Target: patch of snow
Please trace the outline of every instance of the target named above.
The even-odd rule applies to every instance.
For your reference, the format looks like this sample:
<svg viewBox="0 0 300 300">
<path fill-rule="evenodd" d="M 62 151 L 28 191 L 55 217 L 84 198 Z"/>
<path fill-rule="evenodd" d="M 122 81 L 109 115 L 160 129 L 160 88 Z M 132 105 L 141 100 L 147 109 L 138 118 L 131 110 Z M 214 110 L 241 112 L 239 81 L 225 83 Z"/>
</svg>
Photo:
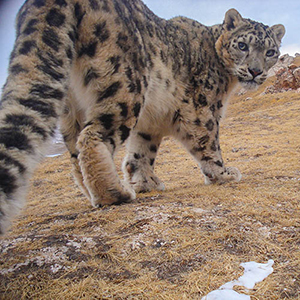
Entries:
<svg viewBox="0 0 300 300">
<path fill-rule="evenodd" d="M 227 290 L 216 290 L 211 292 L 206 296 L 203 298 L 201 299 L 204 300 L 251 300 L 250 296 L 242 294 L 240 294 L 233 290 L 229 289 Z"/>
<path fill-rule="evenodd" d="M 201 299 L 204 300 L 222 300 L 226 299 L 235 300 L 250 300 L 250 296 L 238 293 L 232 290 L 234 286 L 239 286 L 244 287 L 248 289 L 253 289 L 256 283 L 260 282 L 270 275 L 273 271 L 272 265 L 274 264 L 274 260 L 270 260 L 265 264 L 253 262 L 248 262 L 240 264 L 244 269 L 244 274 L 236 280 L 231 281 L 223 285 L 217 290 L 211 292 L 206 296 Z"/>
</svg>

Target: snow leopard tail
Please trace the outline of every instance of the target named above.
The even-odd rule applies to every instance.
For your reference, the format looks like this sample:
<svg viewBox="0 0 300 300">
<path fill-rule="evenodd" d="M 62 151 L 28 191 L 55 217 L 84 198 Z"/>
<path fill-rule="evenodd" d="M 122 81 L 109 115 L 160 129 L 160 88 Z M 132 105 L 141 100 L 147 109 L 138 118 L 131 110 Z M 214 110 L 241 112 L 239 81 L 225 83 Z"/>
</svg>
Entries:
<svg viewBox="0 0 300 300">
<path fill-rule="evenodd" d="M 60 0 L 28 0 L 22 7 L 17 15 L 16 28 L 16 40 L 10 59 L 8 78 L 3 88 L 0 110 L 0 234 L 4 233 L 10 225 L 12 218 L 19 213 L 20 209 L 24 206 L 27 187 L 31 176 L 37 163 L 42 159 L 49 143 L 53 138 L 59 117 L 64 109 L 64 100 L 68 85 L 67 81 L 75 51 L 76 35 L 84 14 L 80 1 Z"/>
</svg>

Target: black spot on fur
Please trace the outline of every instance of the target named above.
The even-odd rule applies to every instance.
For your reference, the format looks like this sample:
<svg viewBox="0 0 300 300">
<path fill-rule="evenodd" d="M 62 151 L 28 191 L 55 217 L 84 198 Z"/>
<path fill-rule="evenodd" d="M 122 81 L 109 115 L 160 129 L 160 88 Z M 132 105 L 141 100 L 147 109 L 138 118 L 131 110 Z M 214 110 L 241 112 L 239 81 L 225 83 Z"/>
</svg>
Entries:
<svg viewBox="0 0 300 300">
<path fill-rule="evenodd" d="M 106 0 L 102 0 L 103 3 L 102 8 L 103 10 L 107 12 L 111 12 L 111 11 L 108 5 L 108 1 Z"/>
<path fill-rule="evenodd" d="M 33 5 L 39 8 L 45 5 L 45 0 L 35 0 L 33 3 Z"/>
<path fill-rule="evenodd" d="M 208 80 L 206 80 L 205 83 L 205 88 L 209 90 L 213 90 L 213 86 L 210 84 Z"/>
<path fill-rule="evenodd" d="M 31 131 L 40 135 L 45 139 L 48 137 L 47 133 L 44 129 L 37 125 L 32 117 L 25 115 L 7 115 L 5 119 L 5 122 L 12 125 L 17 127 L 24 126 L 28 127 L 32 130 Z"/>
<path fill-rule="evenodd" d="M 121 88 L 121 83 L 118 81 L 112 84 L 107 88 L 99 94 L 98 102 L 100 102 L 107 98 L 115 96 L 120 88 Z"/>
<path fill-rule="evenodd" d="M 214 140 L 213 143 L 211 145 L 211 150 L 213 151 L 217 151 L 216 143 Z"/>
<path fill-rule="evenodd" d="M 153 144 L 151 145 L 150 146 L 150 151 L 156 153 L 157 151 L 157 146 Z"/>
<path fill-rule="evenodd" d="M 74 7 L 75 16 L 77 20 L 77 27 L 79 27 L 85 14 L 86 13 L 82 11 L 82 9 L 81 5 L 77 2 Z"/>
<path fill-rule="evenodd" d="M 223 107 L 222 101 L 220 99 L 217 103 L 217 108 L 220 109 Z"/>
<path fill-rule="evenodd" d="M 73 30 L 68 32 L 68 35 L 70 39 L 73 43 L 74 44 L 75 44 L 77 37 L 77 35 L 76 28 L 73 28 Z"/>
<path fill-rule="evenodd" d="M 212 131 L 214 127 L 214 123 L 213 120 L 210 119 L 205 125 L 206 128 L 210 131 Z"/>
<path fill-rule="evenodd" d="M 199 147 L 195 147 L 194 146 L 193 151 L 197 152 L 201 152 L 205 150 L 206 148 L 206 146 L 197 146 Z"/>
<path fill-rule="evenodd" d="M 128 116 L 128 107 L 126 103 L 118 103 L 119 107 L 120 105 L 121 111 L 120 115 L 125 118 Z"/>
<path fill-rule="evenodd" d="M 19 99 L 19 103 L 25 107 L 26 107 L 41 114 L 43 116 L 48 117 L 52 117 L 57 118 L 57 115 L 52 104 L 50 103 L 48 103 L 34 99 Z"/>
<path fill-rule="evenodd" d="M 19 50 L 19 54 L 26 55 L 34 48 L 36 48 L 36 42 L 31 40 L 27 41 L 25 41 L 22 45 L 22 46 Z"/>
<path fill-rule="evenodd" d="M 127 77 L 131 82 L 132 80 L 132 69 L 129 67 L 127 67 L 125 73 Z"/>
<path fill-rule="evenodd" d="M 28 35 L 32 34 L 33 32 L 37 31 L 36 27 L 34 27 L 38 22 L 38 20 L 37 19 L 33 19 L 31 20 L 27 23 L 26 27 L 23 32 L 23 34 Z"/>
<path fill-rule="evenodd" d="M 65 21 L 65 15 L 60 12 L 60 11 L 55 8 L 52 8 L 48 13 L 46 17 L 46 20 L 47 22 L 50 26 L 59 27 L 63 25 Z"/>
<path fill-rule="evenodd" d="M 21 73 L 28 73 L 28 70 L 24 69 L 20 64 L 16 64 L 14 66 L 13 64 L 10 68 L 10 72 L 14 75 L 17 75 Z"/>
<path fill-rule="evenodd" d="M 119 128 L 119 129 L 121 133 L 121 139 L 122 143 L 127 139 L 130 133 L 130 128 L 126 127 L 128 126 L 122 125 Z"/>
<path fill-rule="evenodd" d="M 199 147 L 194 147 L 193 150 L 197 152 L 202 151 L 204 151 L 206 149 L 206 145 L 209 140 L 209 136 L 207 135 L 206 135 L 202 137 L 198 140 Z"/>
<path fill-rule="evenodd" d="M 98 38 L 101 43 L 102 43 L 108 39 L 110 35 L 109 32 L 106 27 L 106 21 L 104 21 L 100 23 L 95 25 L 94 35 Z"/>
<path fill-rule="evenodd" d="M 38 55 L 40 59 L 42 62 L 42 64 L 37 66 L 38 69 L 42 71 L 53 79 L 57 81 L 59 81 L 64 78 L 64 75 L 56 69 L 56 67 L 60 67 L 63 65 L 62 61 L 58 62 L 57 59 L 46 58 L 41 55 Z"/>
<path fill-rule="evenodd" d="M 145 89 L 146 88 L 148 87 L 148 84 L 146 76 L 143 76 L 143 81 Z"/>
<path fill-rule="evenodd" d="M 90 68 L 87 72 L 84 78 L 84 85 L 87 86 L 93 79 L 97 79 L 99 77 L 95 70 L 92 68 Z"/>
<path fill-rule="evenodd" d="M 200 94 L 198 98 L 198 103 L 203 107 L 208 105 L 206 96 L 201 94 Z"/>
<path fill-rule="evenodd" d="M 104 114 L 100 116 L 99 119 L 106 130 L 112 129 L 111 128 L 113 125 L 113 119 L 114 115 L 112 114 Z"/>
<path fill-rule="evenodd" d="M 39 53 L 38 55 L 41 60 L 46 64 L 47 63 L 53 65 L 55 67 L 63 67 L 64 63 L 65 62 L 54 55 L 56 54 L 48 53 L 46 55 L 44 59 L 43 56 Z"/>
<path fill-rule="evenodd" d="M 175 123 L 179 118 L 179 121 L 181 117 L 180 110 L 179 108 L 178 110 L 176 110 L 173 116 L 172 123 L 175 124 Z"/>
<path fill-rule="evenodd" d="M 77 159 L 78 158 L 78 154 L 76 154 L 72 153 L 71 156 L 71 158 L 73 158 Z"/>
<path fill-rule="evenodd" d="M 68 47 L 66 51 L 67 56 L 71 61 L 73 58 L 73 52 L 71 47 Z"/>
<path fill-rule="evenodd" d="M 141 82 L 138 78 L 136 81 L 136 89 L 138 94 L 142 93 L 141 92 Z"/>
<path fill-rule="evenodd" d="M 200 126 L 201 124 L 201 122 L 199 118 L 198 118 L 193 122 L 196 126 Z"/>
<path fill-rule="evenodd" d="M 139 103 L 135 103 L 133 110 L 134 112 L 134 116 L 137 117 L 138 117 L 139 114 L 141 109 L 141 104 Z"/>
<path fill-rule="evenodd" d="M 53 79 L 57 81 L 59 81 L 64 78 L 66 77 L 61 73 L 54 69 L 53 66 L 47 64 L 43 65 L 45 64 L 37 66 L 38 69 L 42 71 L 46 74 L 50 76 Z"/>
<path fill-rule="evenodd" d="M 214 162 L 217 166 L 222 167 L 223 167 L 223 163 L 221 161 L 217 161 L 215 162 Z"/>
<path fill-rule="evenodd" d="M 150 165 L 153 166 L 155 161 L 155 159 L 153 158 L 151 159 L 150 160 Z"/>
<path fill-rule="evenodd" d="M 191 140 L 193 137 L 193 135 L 192 135 L 188 133 L 187 133 L 185 138 L 188 140 Z"/>
<path fill-rule="evenodd" d="M 119 33 L 118 36 L 117 40 L 117 44 L 125 53 L 130 49 L 130 45 L 128 43 L 128 36 L 124 35 L 123 33 Z"/>
<path fill-rule="evenodd" d="M 81 50 L 80 48 L 78 56 L 81 57 L 84 55 L 86 55 L 90 57 L 91 58 L 95 56 L 98 42 L 96 41 L 92 42 L 90 42 L 90 43 L 86 45 L 82 45 Z"/>
<path fill-rule="evenodd" d="M 17 188 L 16 183 L 16 178 L 12 175 L 9 173 L 9 169 L 5 168 L 0 166 L 0 190 L 8 196 L 10 196 L 15 190 Z"/>
<path fill-rule="evenodd" d="M 110 58 L 109 59 L 109 60 L 113 66 L 114 67 L 113 74 L 114 74 L 118 72 L 120 65 L 121 67 L 120 60 L 120 56 L 114 56 Z"/>
<path fill-rule="evenodd" d="M 136 86 L 132 81 L 128 86 L 129 92 L 131 93 L 135 92 Z"/>
<path fill-rule="evenodd" d="M 55 51 L 57 52 L 59 49 L 59 45 L 60 47 L 61 43 L 57 34 L 54 30 L 50 28 L 51 29 L 45 29 L 42 36 L 42 39 L 44 43 Z"/>
<path fill-rule="evenodd" d="M 30 92 L 31 95 L 37 96 L 43 99 L 53 99 L 62 100 L 64 94 L 61 90 L 53 88 L 47 85 L 43 84 L 34 84 L 31 89 Z"/>
<path fill-rule="evenodd" d="M 93 10 L 99 10 L 100 8 L 99 4 L 97 0 L 89 0 L 90 5 Z"/>
<path fill-rule="evenodd" d="M 152 139 L 151 135 L 141 132 L 138 132 L 138 135 L 142 137 L 143 139 L 147 141 L 151 141 Z"/>
<path fill-rule="evenodd" d="M 6 128 L 5 127 L 0 129 L 0 144 L 4 144 L 7 149 L 12 149 L 16 148 L 20 150 L 32 151 L 32 147 L 29 143 L 29 141 L 26 135 L 19 130 L 14 127 Z"/>
<path fill-rule="evenodd" d="M 134 153 L 134 158 L 136 159 L 140 159 L 141 157 L 141 155 L 137 153 Z"/>
<path fill-rule="evenodd" d="M 203 156 L 201 160 L 204 161 L 208 161 L 212 160 L 212 157 L 206 156 L 204 156 L 204 158 Z"/>
<path fill-rule="evenodd" d="M 24 165 L 18 161 L 7 154 L 2 152 L 0 152 L 0 160 L 4 162 L 5 165 L 10 166 L 14 165 L 13 166 L 18 168 L 19 169 L 19 173 L 24 173 L 26 169 Z"/>
<path fill-rule="evenodd" d="M 59 6 L 63 7 L 67 6 L 67 4 L 65 0 L 55 0 L 55 4 L 59 5 Z"/>
</svg>

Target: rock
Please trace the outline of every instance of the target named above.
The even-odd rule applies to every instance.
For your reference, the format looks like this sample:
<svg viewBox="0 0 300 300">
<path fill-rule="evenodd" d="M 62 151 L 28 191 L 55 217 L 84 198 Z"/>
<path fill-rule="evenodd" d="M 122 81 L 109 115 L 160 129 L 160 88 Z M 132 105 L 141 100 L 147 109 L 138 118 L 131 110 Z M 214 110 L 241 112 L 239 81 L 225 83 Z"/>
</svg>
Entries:
<svg viewBox="0 0 300 300">
<path fill-rule="evenodd" d="M 277 93 L 292 90 L 296 90 L 298 91 L 300 87 L 300 67 L 297 66 L 294 62 L 294 58 L 287 54 L 280 57 L 278 62 L 272 69 L 272 71 L 276 77 L 276 80 L 273 86 L 270 86 L 265 89 L 264 93 Z"/>
<path fill-rule="evenodd" d="M 279 58 L 277 63 L 271 68 L 268 75 L 270 76 L 274 76 L 280 68 L 284 67 L 284 68 L 293 63 L 294 61 L 294 57 L 287 54 L 286 54 L 284 55 L 283 55 Z"/>
</svg>

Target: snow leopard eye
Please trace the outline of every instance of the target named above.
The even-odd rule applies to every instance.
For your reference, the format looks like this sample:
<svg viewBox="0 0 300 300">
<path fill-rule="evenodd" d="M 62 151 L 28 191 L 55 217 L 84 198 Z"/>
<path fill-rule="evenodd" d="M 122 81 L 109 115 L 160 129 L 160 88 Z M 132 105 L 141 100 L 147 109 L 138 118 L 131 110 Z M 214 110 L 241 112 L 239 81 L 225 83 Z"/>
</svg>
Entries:
<svg viewBox="0 0 300 300">
<path fill-rule="evenodd" d="M 269 57 L 271 57 L 275 55 L 275 50 L 271 49 L 272 50 L 268 50 L 266 53 L 266 56 Z"/>
<path fill-rule="evenodd" d="M 238 46 L 241 51 L 248 51 L 248 47 L 247 44 L 243 43 L 244 42 L 240 42 L 239 41 Z"/>
</svg>

